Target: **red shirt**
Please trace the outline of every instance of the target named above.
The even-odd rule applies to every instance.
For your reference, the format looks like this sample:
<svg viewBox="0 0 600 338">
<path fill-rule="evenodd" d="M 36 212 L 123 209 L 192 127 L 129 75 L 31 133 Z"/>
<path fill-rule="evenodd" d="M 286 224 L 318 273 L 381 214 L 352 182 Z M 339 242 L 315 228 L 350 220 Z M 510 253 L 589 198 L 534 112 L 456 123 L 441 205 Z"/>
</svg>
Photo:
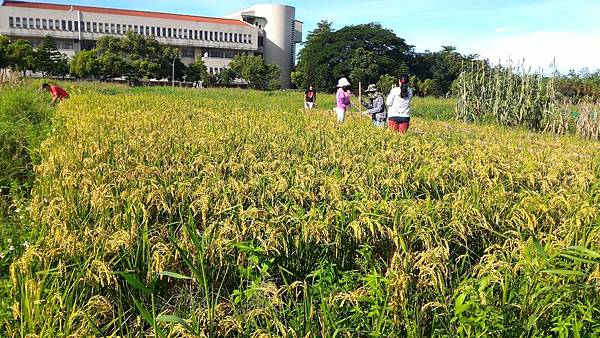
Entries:
<svg viewBox="0 0 600 338">
<path fill-rule="evenodd" d="M 69 94 L 63 89 L 60 87 L 52 85 L 50 88 L 50 91 L 53 97 L 57 97 L 61 100 L 63 100 L 67 98 L 69 98 Z"/>
</svg>

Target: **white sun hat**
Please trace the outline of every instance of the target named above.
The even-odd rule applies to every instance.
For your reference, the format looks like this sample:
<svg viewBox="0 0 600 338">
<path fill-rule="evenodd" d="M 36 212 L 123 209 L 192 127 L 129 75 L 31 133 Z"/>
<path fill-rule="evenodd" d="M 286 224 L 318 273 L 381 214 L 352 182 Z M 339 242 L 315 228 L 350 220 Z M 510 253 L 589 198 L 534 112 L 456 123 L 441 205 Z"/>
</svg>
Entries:
<svg viewBox="0 0 600 338">
<path fill-rule="evenodd" d="M 340 87 L 351 86 L 350 82 L 345 78 L 341 78 L 338 82 L 337 88 L 338 87 Z"/>
</svg>

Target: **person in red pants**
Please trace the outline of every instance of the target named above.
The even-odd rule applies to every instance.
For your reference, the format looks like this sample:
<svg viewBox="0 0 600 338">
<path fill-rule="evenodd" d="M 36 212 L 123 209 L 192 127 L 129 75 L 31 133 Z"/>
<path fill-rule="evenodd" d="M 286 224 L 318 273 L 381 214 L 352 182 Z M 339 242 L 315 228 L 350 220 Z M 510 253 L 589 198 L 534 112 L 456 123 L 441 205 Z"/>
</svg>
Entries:
<svg viewBox="0 0 600 338">
<path fill-rule="evenodd" d="M 410 125 L 410 116 L 411 110 L 410 106 L 413 95 L 413 91 L 408 85 L 408 78 L 406 75 L 402 75 L 399 82 L 400 86 L 392 89 L 386 101 L 388 108 L 388 122 L 389 128 L 402 134 L 406 133 Z"/>
<path fill-rule="evenodd" d="M 52 97 L 52 104 L 54 104 L 59 101 L 63 101 L 65 99 L 69 98 L 69 95 L 65 90 L 58 86 L 45 83 L 44 83 L 41 88 L 43 90 L 48 91 L 51 93 Z"/>
</svg>

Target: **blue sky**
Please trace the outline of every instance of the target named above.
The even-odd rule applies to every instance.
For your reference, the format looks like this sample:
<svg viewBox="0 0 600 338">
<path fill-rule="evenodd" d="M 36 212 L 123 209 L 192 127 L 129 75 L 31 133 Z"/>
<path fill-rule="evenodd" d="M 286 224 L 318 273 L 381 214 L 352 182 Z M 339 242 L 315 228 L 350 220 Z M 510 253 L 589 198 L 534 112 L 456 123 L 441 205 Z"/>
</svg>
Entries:
<svg viewBox="0 0 600 338">
<path fill-rule="evenodd" d="M 493 61 L 525 59 L 530 66 L 547 68 L 555 57 L 559 70 L 578 69 L 585 67 L 600 69 L 600 0 L 488 0 L 416 0 L 412 1 L 398 0 L 375 0 L 371 1 L 341 0 L 290 0 L 273 2 L 295 6 L 297 19 L 303 21 L 305 34 L 314 29 L 318 21 L 325 19 L 332 22 L 337 30 L 345 25 L 372 22 L 379 22 L 385 27 L 393 30 L 418 50 L 438 50 L 443 45 L 454 45 L 462 53 L 476 53 Z M 231 0 L 215 1 L 193 0 L 164 1 L 130 0 L 124 1 L 108 0 L 37 0 L 43 2 L 64 3 L 213 16 L 220 16 L 262 1 Z M 267 0 L 262 2 L 273 3 Z"/>
</svg>

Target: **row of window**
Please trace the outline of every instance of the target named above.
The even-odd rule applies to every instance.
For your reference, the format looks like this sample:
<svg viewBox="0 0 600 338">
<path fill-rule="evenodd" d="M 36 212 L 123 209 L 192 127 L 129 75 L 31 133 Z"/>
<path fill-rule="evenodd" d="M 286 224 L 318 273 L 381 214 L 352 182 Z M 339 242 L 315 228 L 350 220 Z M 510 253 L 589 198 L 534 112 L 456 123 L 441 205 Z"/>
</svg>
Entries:
<svg viewBox="0 0 600 338">
<path fill-rule="evenodd" d="M 226 68 L 217 68 L 209 67 L 208 71 L 210 74 L 217 75 L 223 72 L 224 69 L 228 69 Z"/>
<path fill-rule="evenodd" d="M 74 31 L 80 31 L 90 33 L 101 33 L 108 34 L 123 35 L 130 31 L 147 36 L 184 39 L 240 43 L 244 43 L 248 44 L 252 43 L 252 34 L 210 31 L 165 27 L 137 25 L 94 22 L 63 20 L 33 18 L 17 17 L 9 17 L 9 27 L 14 28 L 51 30 Z"/>
</svg>

